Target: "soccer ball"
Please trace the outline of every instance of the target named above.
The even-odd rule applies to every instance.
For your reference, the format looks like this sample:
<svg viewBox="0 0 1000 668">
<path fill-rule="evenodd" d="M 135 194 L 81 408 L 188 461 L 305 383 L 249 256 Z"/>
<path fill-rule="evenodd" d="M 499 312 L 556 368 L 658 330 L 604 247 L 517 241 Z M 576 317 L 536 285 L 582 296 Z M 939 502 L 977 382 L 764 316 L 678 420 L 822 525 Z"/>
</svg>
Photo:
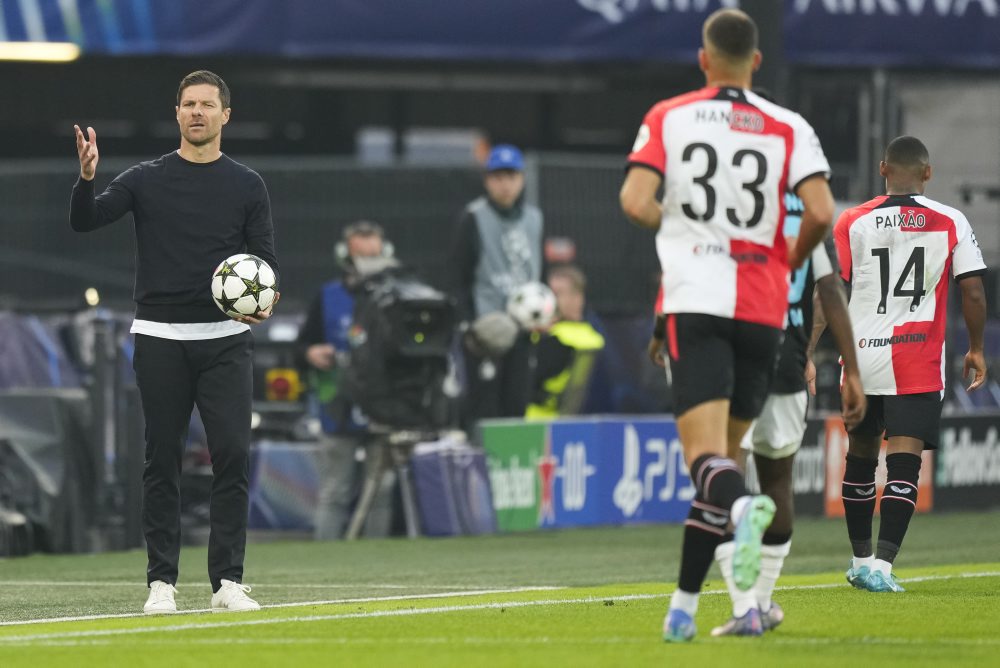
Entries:
<svg viewBox="0 0 1000 668">
<path fill-rule="evenodd" d="M 274 272 L 264 260 L 252 254 L 236 254 L 225 259 L 216 267 L 211 280 L 211 290 L 213 299 L 218 307 L 229 317 L 252 316 L 258 312 L 267 310 L 274 301 L 276 280 Z"/>
<path fill-rule="evenodd" d="M 537 330 L 547 328 L 555 320 L 556 308 L 556 299 L 554 294 L 548 286 L 539 282 L 530 282 L 522 285 L 515 290 L 508 299 L 506 309 L 509 315 L 525 330 Z"/>
</svg>

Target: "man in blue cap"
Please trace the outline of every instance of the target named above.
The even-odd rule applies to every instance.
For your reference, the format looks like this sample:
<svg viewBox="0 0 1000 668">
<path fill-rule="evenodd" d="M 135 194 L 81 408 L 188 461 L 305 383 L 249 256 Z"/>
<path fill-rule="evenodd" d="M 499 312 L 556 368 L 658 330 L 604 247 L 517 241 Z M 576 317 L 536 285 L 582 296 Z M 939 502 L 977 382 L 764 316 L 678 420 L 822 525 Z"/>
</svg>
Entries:
<svg viewBox="0 0 1000 668">
<path fill-rule="evenodd" d="M 455 229 L 448 266 L 450 288 L 457 301 L 460 321 L 469 324 L 491 314 L 504 313 L 509 295 L 524 283 L 542 280 L 543 215 L 538 208 L 524 201 L 524 158 L 518 147 L 501 143 L 492 149 L 485 163 L 484 185 L 486 193 L 468 204 L 463 210 Z M 511 348 L 500 357 L 480 355 L 480 351 L 466 351 L 467 392 L 463 421 L 469 427 L 479 418 L 523 416 L 530 394 L 529 354 L 531 346 L 526 333 L 522 333 Z"/>
</svg>

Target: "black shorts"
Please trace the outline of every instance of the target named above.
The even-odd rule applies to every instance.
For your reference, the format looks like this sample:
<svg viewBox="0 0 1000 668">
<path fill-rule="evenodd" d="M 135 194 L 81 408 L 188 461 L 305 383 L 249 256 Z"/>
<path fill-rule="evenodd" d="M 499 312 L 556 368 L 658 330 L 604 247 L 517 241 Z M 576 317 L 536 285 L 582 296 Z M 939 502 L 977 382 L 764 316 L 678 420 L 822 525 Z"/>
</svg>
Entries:
<svg viewBox="0 0 1000 668">
<path fill-rule="evenodd" d="M 720 399 L 730 399 L 730 415 L 739 419 L 751 420 L 759 416 L 769 392 L 775 374 L 777 357 L 782 338 L 782 330 L 772 327 L 704 314 L 683 313 L 667 315 L 667 350 L 669 354 L 672 379 L 672 390 L 675 416 L 680 416 L 688 410 L 704 402 Z"/>
<path fill-rule="evenodd" d="M 858 436 L 876 437 L 884 434 L 885 441 L 894 436 L 905 436 L 919 439 L 924 442 L 924 449 L 936 449 L 938 445 L 943 400 L 939 391 L 923 393 L 902 395 L 867 395 L 867 411 L 863 420 L 850 433 Z"/>
</svg>

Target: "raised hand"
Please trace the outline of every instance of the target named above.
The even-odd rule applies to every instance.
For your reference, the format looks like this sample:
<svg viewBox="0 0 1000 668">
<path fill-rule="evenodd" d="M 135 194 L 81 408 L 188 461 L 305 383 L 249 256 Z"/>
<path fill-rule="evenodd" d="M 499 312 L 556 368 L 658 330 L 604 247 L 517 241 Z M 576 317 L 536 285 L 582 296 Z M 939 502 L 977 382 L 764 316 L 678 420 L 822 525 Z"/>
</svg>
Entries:
<svg viewBox="0 0 1000 668">
<path fill-rule="evenodd" d="M 81 169 L 80 173 L 82 178 L 89 181 L 93 179 L 96 173 L 96 169 L 99 159 L 96 134 L 93 128 L 87 127 L 87 137 L 78 125 L 74 125 L 78 155 L 80 162 Z"/>
</svg>

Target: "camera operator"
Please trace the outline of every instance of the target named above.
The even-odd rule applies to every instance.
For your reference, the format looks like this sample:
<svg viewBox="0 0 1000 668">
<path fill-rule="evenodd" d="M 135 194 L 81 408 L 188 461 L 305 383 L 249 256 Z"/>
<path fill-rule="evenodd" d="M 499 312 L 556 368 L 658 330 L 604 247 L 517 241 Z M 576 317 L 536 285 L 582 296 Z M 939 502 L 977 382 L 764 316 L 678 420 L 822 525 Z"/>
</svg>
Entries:
<svg viewBox="0 0 1000 668">
<path fill-rule="evenodd" d="M 352 291 L 355 284 L 365 276 L 394 264 L 391 245 L 385 239 L 381 225 L 368 221 L 358 221 L 345 227 L 335 250 L 336 259 L 343 273 L 342 277 L 324 284 L 313 301 L 298 338 L 303 360 L 309 369 L 313 403 L 318 411 L 323 433 L 321 440 L 321 488 L 315 523 L 315 539 L 334 540 L 344 537 L 364 476 L 364 461 L 367 446 L 371 439 L 364 414 L 343 395 L 342 370 L 350 350 L 349 336 L 354 317 L 355 301 Z M 390 503 L 380 510 L 377 503 L 366 524 L 366 535 L 389 535 L 392 521 Z"/>
</svg>

